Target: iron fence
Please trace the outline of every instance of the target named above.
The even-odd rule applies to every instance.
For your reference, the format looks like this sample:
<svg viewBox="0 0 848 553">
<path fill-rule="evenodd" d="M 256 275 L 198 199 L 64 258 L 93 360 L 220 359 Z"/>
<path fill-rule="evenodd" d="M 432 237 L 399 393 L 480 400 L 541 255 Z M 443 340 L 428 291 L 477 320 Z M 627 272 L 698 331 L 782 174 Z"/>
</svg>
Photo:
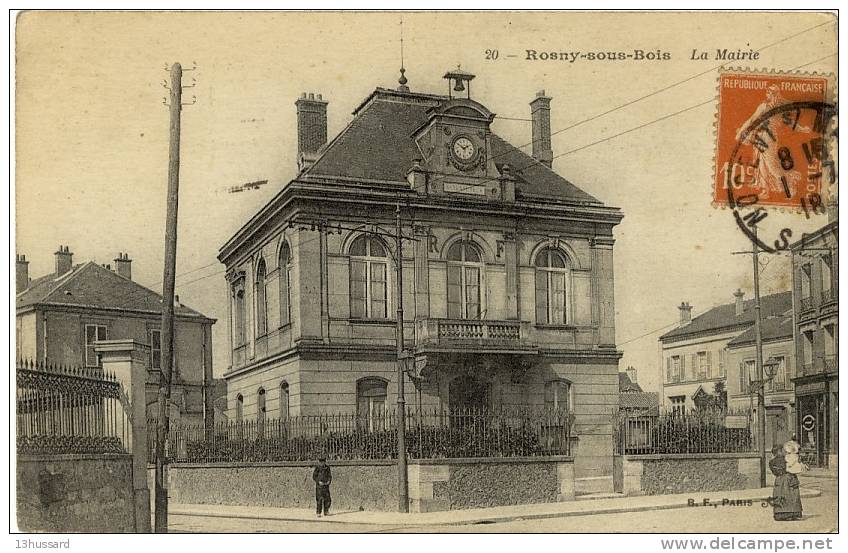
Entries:
<svg viewBox="0 0 848 553">
<path fill-rule="evenodd" d="M 707 409 L 684 412 L 678 411 L 662 411 L 649 414 L 625 413 L 619 412 L 614 415 L 614 428 L 617 428 L 616 454 L 683 454 L 706 453 L 735 453 L 756 451 L 756 443 L 751 412 L 747 410 L 715 410 Z"/>
<path fill-rule="evenodd" d="M 201 425 L 171 426 L 166 445 L 166 455 L 172 463 L 248 461 L 308 461 L 323 456 L 336 460 L 395 459 L 397 451 L 396 413 L 389 411 L 365 417 L 354 414 L 336 414 L 304 416 L 258 421 L 220 423 L 209 429 Z M 406 417 L 406 446 L 409 457 L 419 459 L 434 458 L 503 457 L 557 455 L 570 455 L 572 415 L 564 411 L 542 410 L 501 410 L 497 411 L 462 409 L 443 411 L 435 410 L 410 410 Z M 155 444 L 155 427 L 150 426 L 148 444 Z"/>
<path fill-rule="evenodd" d="M 26 361 L 18 361 L 16 369 L 16 424 L 18 453 L 33 454 L 90 453 L 120 453 L 129 451 L 131 426 L 128 415 L 126 396 L 116 378 L 99 368 L 71 367 Z"/>
</svg>

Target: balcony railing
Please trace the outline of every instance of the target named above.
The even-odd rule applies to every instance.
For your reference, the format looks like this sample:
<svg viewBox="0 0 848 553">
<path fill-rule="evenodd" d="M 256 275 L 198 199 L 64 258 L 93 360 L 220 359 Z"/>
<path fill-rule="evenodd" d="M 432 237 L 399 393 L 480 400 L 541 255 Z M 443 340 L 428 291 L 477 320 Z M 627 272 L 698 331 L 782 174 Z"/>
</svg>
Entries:
<svg viewBox="0 0 848 553">
<path fill-rule="evenodd" d="M 416 345 L 449 346 L 453 345 L 460 346 L 513 347 L 526 345 L 526 322 L 499 320 L 490 321 L 482 320 L 438 319 L 421 319 L 416 322 Z"/>
<path fill-rule="evenodd" d="M 838 367 L 837 358 L 835 354 L 825 355 L 823 364 L 825 372 L 836 372 Z"/>
<path fill-rule="evenodd" d="M 811 311 L 814 309 L 813 297 L 800 298 L 800 312 L 803 313 Z"/>
<path fill-rule="evenodd" d="M 821 302 L 823 305 L 833 303 L 838 301 L 838 290 L 834 287 L 829 288 L 831 289 L 823 290 L 822 293 Z"/>
</svg>

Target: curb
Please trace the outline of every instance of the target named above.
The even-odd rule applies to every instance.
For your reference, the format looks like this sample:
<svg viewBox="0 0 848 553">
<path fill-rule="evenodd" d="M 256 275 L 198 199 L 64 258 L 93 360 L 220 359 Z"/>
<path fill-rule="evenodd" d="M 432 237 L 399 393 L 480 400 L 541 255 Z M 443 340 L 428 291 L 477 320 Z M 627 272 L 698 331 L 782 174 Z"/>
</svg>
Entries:
<svg viewBox="0 0 848 553">
<path fill-rule="evenodd" d="M 642 512 L 686 508 L 691 508 L 687 501 L 656 505 L 611 507 L 606 507 L 577 511 L 550 512 L 544 513 L 491 515 L 465 519 L 456 522 L 446 521 L 425 522 L 413 520 L 403 520 L 379 522 L 367 522 L 351 520 L 334 520 L 326 518 L 317 519 L 298 518 L 282 515 L 262 515 L 215 513 L 190 509 L 172 508 L 169 513 L 177 515 L 219 518 L 265 520 L 306 523 L 330 523 L 369 526 L 383 525 L 396 526 L 428 526 L 451 525 L 461 526 L 488 523 L 494 523 L 521 520 L 534 520 L 608 514 L 617 514 L 633 512 Z M 805 498 L 821 496 L 821 490 L 812 488 L 801 488 L 800 493 L 801 497 Z M 768 496 L 746 498 L 755 501 L 766 500 Z"/>
</svg>

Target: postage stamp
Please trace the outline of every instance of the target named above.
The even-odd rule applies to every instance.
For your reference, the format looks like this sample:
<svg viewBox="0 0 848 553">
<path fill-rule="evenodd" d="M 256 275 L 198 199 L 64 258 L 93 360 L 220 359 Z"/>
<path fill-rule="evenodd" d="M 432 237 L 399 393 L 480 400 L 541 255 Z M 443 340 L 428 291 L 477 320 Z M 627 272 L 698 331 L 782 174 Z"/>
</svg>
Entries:
<svg viewBox="0 0 848 553">
<path fill-rule="evenodd" d="M 714 204 L 735 209 L 752 205 L 785 207 L 816 210 L 822 206 L 822 189 L 835 182 L 835 166 L 828 153 L 826 136 L 828 123 L 834 110 L 828 103 L 828 81 L 827 76 L 733 71 L 720 74 L 719 87 L 716 157 L 713 197 Z"/>
</svg>

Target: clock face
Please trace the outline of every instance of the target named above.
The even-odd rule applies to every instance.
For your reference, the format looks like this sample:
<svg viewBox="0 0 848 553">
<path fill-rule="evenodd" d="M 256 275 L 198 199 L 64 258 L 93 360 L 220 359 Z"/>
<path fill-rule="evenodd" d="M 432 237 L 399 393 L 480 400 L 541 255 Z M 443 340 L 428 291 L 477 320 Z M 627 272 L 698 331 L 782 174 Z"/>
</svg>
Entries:
<svg viewBox="0 0 848 553">
<path fill-rule="evenodd" d="M 453 153 L 456 157 L 458 159 L 462 161 L 468 161 L 472 159 L 476 152 L 476 147 L 472 141 L 465 137 L 458 137 L 453 143 Z"/>
</svg>

